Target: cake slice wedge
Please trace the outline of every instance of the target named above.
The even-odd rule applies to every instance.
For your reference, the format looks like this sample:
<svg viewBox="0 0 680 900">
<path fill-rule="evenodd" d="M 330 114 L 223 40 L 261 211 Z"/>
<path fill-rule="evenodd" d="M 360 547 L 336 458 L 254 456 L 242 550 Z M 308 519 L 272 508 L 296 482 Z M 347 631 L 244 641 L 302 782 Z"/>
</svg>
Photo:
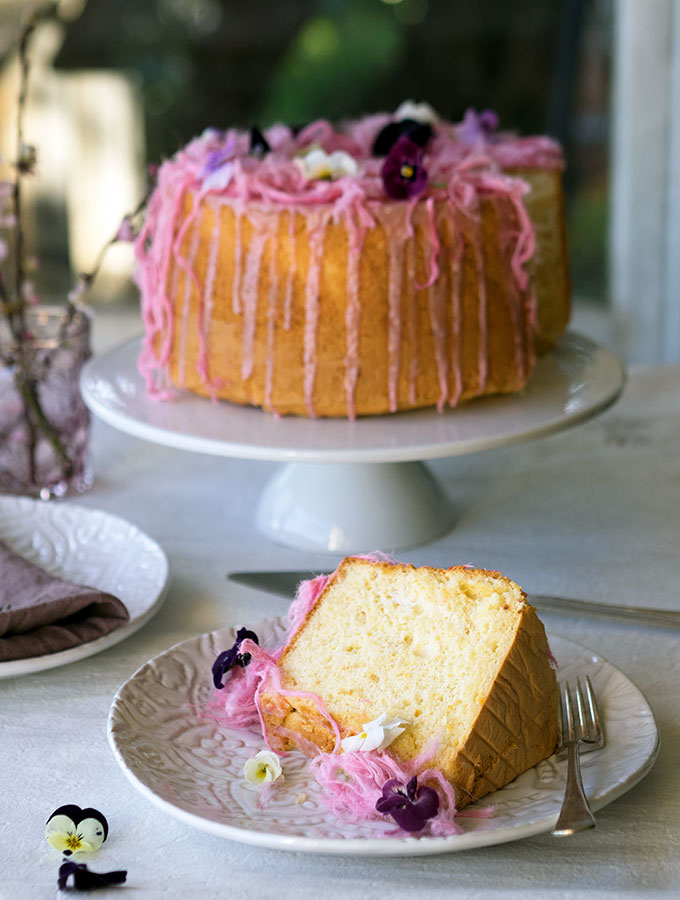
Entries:
<svg viewBox="0 0 680 900">
<path fill-rule="evenodd" d="M 457 809 L 503 786 L 553 752 L 557 738 L 557 683 L 544 628 L 521 588 L 500 573 L 464 566 L 442 569 L 387 562 L 363 557 L 349 557 L 340 564 L 277 661 L 283 692 L 269 686 L 260 694 L 261 712 L 269 739 L 283 749 L 297 747 L 306 753 L 341 751 L 337 733 L 325 713 L 332 717 L 342 738 L 361 733 L 364 725 L 385 715 L 388 720 L 400 720 L 404 729 L 385 751 L 401 762 L 424 758 L 428 769 L 438 768 L 455 789 Z"/>
</svg>

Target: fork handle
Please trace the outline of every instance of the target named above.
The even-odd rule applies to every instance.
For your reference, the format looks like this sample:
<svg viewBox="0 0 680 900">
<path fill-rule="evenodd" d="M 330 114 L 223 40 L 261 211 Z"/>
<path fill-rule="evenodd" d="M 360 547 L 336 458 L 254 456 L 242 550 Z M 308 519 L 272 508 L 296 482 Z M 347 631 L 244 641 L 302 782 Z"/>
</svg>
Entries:
<svg viewBox="0 0 680 900">
<path fill-rule="evenodd" d="M 573 740 L 568 742 L 567 781 L 563 803 L 556 825 L 551 833 L 557 837 L 567 836 L 594 827 L 596 823 L 584 791 L 580 766 L 580 757 L 578 741 Z"/>
</svg>

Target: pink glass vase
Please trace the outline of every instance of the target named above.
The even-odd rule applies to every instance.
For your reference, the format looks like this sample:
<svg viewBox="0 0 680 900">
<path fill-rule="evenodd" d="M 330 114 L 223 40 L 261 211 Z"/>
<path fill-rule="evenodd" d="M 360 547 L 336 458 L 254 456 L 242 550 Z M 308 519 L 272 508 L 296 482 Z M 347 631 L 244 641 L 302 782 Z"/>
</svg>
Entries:
<svg viewBox="0 0 680 900">
<path fill-rule="evenodd" d="M 69 315 L 61 308 L 37 307 L 26 311 L 22 341 L 15 341 L 5 320 L 0 323 L 0 492 L 27 495 L 47 499 L 81 493 L 91 486 L 93 478 L 89 457 L 90 415 L 80 395 L 79 380 L 82 367 L 90 355 L 90 322 L 87 315 L 79 311 Z"/>
</svg>

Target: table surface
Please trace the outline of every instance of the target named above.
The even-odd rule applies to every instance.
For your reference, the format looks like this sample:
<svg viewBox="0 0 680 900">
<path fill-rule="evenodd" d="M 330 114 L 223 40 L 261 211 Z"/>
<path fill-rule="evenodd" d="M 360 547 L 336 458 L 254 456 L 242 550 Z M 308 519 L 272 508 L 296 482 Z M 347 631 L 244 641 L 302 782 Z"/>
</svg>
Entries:
<svg viewBox="0 0 680 900">
<path fill-rule="evenodd" d="M 256 532 L 253 509 L 276 464 L 198 455 L 143 442 L 95 421 L 92 441 L 97 483 L 74 502 L 123 516 L 157 540 L 170 558 L 171 584 L 164 606 L 149 624 L 115 647 L 69 666 L 0 682 L 0 899 L 15 900 L 55 897 L 60 856 L 43 841 L 44 822 L 53 809 L 67 802 L 99 808 L 109 819 L 110 838 L 89 862 L 94 871 L 128 869 L 127 897 L 174 898 L 227 895 L 249 898 L 351 898 L 520 897 L 667 896 L 680 896 L 680 768 L 676 763 L 680 742 L 680 660 L 678 631 L 542 614 L 548 630 L 595 650 L 624 672 L 643 691 L 657 718 L 661 741 L 657 764 L 639 785 L 597 814 L 597 829 L 561 841 L 547 834 L 498 846 L 438 856 L 384 859 L 319 856 L 255 848 L 197 831 L 160 811 L 131 786 L 109 750 L 105 724 L 114 692 L 143 663 L 180 640 L 230 624 L 237 625 L 285 612 L 284 600 L 228 583 L 224 573 L 235 569 L 324 568 L 335 565 L 339 557 L 293 550 L 273 544 Z M 680 516 L 680 366 L 633 369 L 620 402 L 598 418 L 560 434 L 518 446 L 430 463 L 434 473 L 458 512 L 453 529 L 435 542 L 399 553 L 406 562 L 443 566 L 466 562 L 503 571 L 527 590 L 680 610 L 676 571 Z M 121 888 L 110 888 L 97 896 L 114 896 Z"/>
</svg>

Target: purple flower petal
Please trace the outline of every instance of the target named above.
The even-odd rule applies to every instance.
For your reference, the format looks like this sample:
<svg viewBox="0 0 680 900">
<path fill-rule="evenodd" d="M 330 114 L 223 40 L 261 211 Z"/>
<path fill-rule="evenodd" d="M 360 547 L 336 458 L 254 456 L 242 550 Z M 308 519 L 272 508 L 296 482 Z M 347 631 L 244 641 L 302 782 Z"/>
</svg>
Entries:
<svg viewBox="0 0 680 900">
<path fill-rule="evenodd" d="M 251 639 L 254 643 L 259 644 L 259 639 L 255 633 L 245 628 L 240 628 L 237 632 L 235 641 L 233 645 L 230 649 L 223 651 L 219 654 L 212 666 L 212 671 L 213 683 L 216 689 L 220 689 L 224 688 L 224 677 L 229 670 L 235 665 L 243 667 L 247 666 L 250 662 L 252 655 L 248 653 L 240 654 L 240 646 L 243 640 L 247 638 Z"/>
<path fill-rule="evenodd" d="M 457 129 L 457 136 L 460 141 L 473 146 L 494 140 L 494 133 L 497 129 L 499 124 L 499 116 L 492 110 L 488 109 L 478 113 L 473 109 L 467 109 L 462 123 Z"/>
<path fill-rule="evenodd" d="M 377 800 L 375 807 L 377 811 L 385 815 L 390 815 L 403 830 L 411 832 L 420 831 L 428 820 L 437 814 L 439 807 L 439 797 L 433 789 L 425 786 L 418 788 L 415 775 L 405 788 L 397 779 L 390 779 L 384 784 L 382 797 Z"/>
<path fill-rule="evenodd" d="M 423 165 L 421 148 L 407 137 L 402 136 L 394 144 L 385 160 L 381 172 L 384 187 L 387 194 L 394 199 L 408 199 L 422 193 L 426 189 L 428 179 L 427 172 Z"/>
<path fill-rule="evenodd" d="M 417 145 L 424 148 L 429 142 L 433 134 L 432 126 L 428 123 L 419 122 L 411 119 L 405 119 L 398 121 L 393 121 L 384 126 L 375 138 L 372 148 L 373 156 L 384 156 L 388 154 L 396 142 L 403 136 L 407 137 Z"/>
<path fill-rule="evenodd" d="M 231 649 L 221 652 L 215 660 L 212 667 L 213 683 L 216 689 L 220 689 L 224 688 L 224 684 L 223 680 L 224 676 L 233 666 L 238 652 L 236 648 L 232 647 Z"/>
<path fill-rule="evenodd" d="M 73 877 L 73 889 L 82 891 L 122 884 L 126 881 L 127 871 L 119 870 L 106 873 L 94 873 L 84 864 L 67 861 L 60 866 L 57 883 L 59 890 L 66 890 L 68 877 Z"/>
<path fill-rule="evenodd" d="M 251 155 L 259 156 L 260 157 L 270 152 L 271 148 L 262 132 L 256 125 L 250 128 L 250 147 L 249 151 Z"/>
<path fill-rule="evenodd" d="M 499 125 L 499 116 L 494 110 L 486 109 L 479 114 L 478 121 L 481 128 L 485 135 L 488 136 L 497 130 Z"/>
</svg>

